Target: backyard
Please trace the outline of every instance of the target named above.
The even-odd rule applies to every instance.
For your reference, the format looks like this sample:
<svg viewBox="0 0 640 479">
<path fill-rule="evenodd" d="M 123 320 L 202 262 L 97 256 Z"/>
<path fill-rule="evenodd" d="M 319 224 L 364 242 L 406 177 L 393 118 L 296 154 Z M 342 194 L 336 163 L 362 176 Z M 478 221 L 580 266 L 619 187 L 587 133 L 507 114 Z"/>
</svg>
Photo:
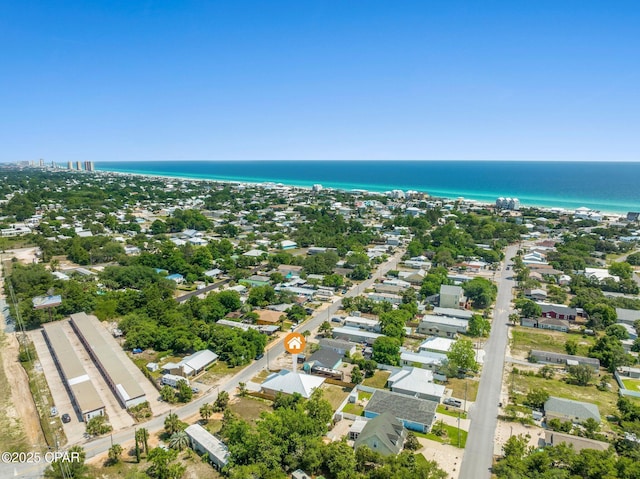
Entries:
<svg viewBox="0 0 640 479">
<path fill-rule="evenodd" d="M 621 379 L 626 389 L 632 391 L 636 391 L 636 392 L 640 391 L 640 380 L 638 379 L 629 378 L 625 379 Z"/>
<path fill-rule="evenodd" d="M 382 389 L 386 386 L 387 381 L 390 375 L 390 371 L 376 370 L 373 376 L 367 378 L 363 381 L 363 385 L 368 386 L 373 388 Z"/>
<path fill-rule="evenodd" d="M 449 378 L 445 386 L 448 390 L 449 388 L 452 392 L 451 396 L 460 399 L 464 399 L 466 394 L 466 399 L 469 401 L 475 401 L 477 396 L 479 385 L 479 381 L 470 379 Z"/>
<path fill-rule="evenodd" d="M 582 335 L 565 333 L 554 331 L 544 331 L 528 328 L 516 327 L 511 330 L 512 337 L 511 344 L 511 348 L 512 354 L 518 354 L 526 357 L 530 350 L 535 349 L 552 352 L 561 353 L 566 353 L 565 346 L 566 341 L 572 339 L 578 343 L 577 356 L 586 356 L 590 347 L 595 341 L 594 337 Z"/>
</svg>

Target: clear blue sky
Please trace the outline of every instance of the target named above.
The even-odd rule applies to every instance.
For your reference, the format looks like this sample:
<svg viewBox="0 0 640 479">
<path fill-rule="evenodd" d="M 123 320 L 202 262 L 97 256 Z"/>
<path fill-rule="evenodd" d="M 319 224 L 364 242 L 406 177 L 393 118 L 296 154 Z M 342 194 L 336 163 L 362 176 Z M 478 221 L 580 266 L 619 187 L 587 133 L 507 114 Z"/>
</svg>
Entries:
<svg viewBox="0 0 640 479">
<path fill-rule="evenodd" d="M 0 161 L 44 160 L 237 160 L 318 159 L 341 160 L 640 160 L 640 2 L 575 0 L 441 1 L 310 0 L 210 1 L 40 1 L 20 0 L 0 2 Z"/>
</svg>

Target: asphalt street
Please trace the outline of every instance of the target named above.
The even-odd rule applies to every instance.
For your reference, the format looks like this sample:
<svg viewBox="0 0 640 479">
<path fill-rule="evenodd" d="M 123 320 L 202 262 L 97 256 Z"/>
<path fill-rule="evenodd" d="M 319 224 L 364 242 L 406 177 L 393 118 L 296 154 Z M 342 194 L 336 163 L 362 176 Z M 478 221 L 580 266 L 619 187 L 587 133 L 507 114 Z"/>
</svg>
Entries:
<svg viewBox="0 0 640 479">
<path fill-rule="evenodd" d="M 485 362 L 483 367 L 477 399 L 469 415 L 471 422 L 460 471 L 459 479 L 489 479 L 491 475 L 491 469 L 494 451 L 494 441 L 501 390 L 506 348 L 508 341 L 508 317 L 511 311 L 512 289 L 515 285 L 515 281 L 511 278 L 512 272 L 506 270 L 517 250 L 516 245 L 507 248 L 504 261 L 497 276 L 498 282 L 498 292 L 491 333 L 489 339 L 485 345 Z"/>
</svg>

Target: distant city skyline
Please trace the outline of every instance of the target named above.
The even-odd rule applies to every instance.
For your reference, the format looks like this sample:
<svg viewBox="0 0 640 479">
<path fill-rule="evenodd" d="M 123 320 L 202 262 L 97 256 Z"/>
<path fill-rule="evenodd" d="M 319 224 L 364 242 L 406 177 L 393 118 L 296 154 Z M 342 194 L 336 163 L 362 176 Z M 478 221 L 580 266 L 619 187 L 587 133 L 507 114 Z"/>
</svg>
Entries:
<svg viewBox="0 0 640 479">
<path fill-rule="evenodd" d="M 160 2 L 62 2 L 7 2 L 0 11 L 0 59 L 4 73 L 0 82 L 0 162 L 44 160 L 48 163 L 119 161 L 382 160 L 443 161 L 640 161 L 640 144 L 636 139 L 640 126 L 640 35 L 640 3 L 630 1 L 608 2 L 564 0 L 469 2 L 314 1 Z"/>
</svg>

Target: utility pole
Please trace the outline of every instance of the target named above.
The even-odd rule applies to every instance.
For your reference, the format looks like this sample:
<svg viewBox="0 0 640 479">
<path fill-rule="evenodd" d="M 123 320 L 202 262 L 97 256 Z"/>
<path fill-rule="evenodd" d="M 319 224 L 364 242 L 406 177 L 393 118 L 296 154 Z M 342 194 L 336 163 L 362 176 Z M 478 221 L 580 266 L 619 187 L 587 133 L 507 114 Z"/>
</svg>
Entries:
<svg viewBox="0 0 640 479">
<path fill-rule="evenodd" d="M 462 447 L 461 446 L 461 442 L 460 427 L 460 414 L 458 411 L 458 422 L 457 420 L 458 426 L 458 448 Z"/>
<path fill-rule="evenodd" d="M 466 414 L 467 410 L 467 396 L 468 382 L 465 381 L 465 389 L 464 402 L 464 406 L 463 410 Z"/>
</svg>

